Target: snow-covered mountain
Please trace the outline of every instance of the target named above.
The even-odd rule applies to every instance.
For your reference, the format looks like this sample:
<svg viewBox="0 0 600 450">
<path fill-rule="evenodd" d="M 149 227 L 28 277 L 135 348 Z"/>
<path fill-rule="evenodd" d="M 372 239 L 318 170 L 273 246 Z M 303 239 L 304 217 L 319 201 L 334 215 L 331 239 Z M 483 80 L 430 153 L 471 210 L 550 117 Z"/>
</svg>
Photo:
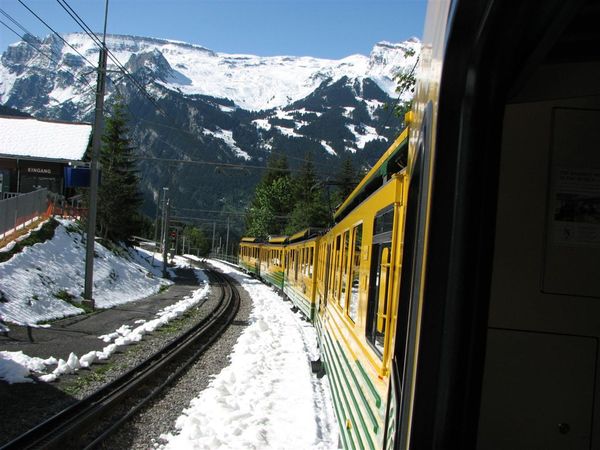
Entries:
<svg viewBox="0 0 600 450">
<path fill-rule="evenodd" d="M 122 35 L 108 35 L 106 44 L 116 59 L 133 72 L 145 71 L 149 75 L 154 75 L 157 82 L 166 87 L 186 95 L 200 94 L 232 100 L 237 106 L 249 110 L 263 110 L 286 106 L 309 95 L 324 81 L 336 81 L 345 76 L 352 79 L 370 78 L 388 95 L 393 96 L 395 87 L 393 77 L 403 69 L 412 67 L 417 55 L 406 56 L 406 50 L 418 51 L 421 44 L 415 39 L 399 44 L 383 42 L 376 44 L 370 56 L 354 55 L 338 60 L 287 56 L 262 57 L 251 55 L 217 53 L 200 46 L 180 42 Z M 53 62 L 23 42 L 11 45 L 2 57 L 0 69 L 0 103 L 10 103 L 15 88 L 27 78 L 30 69 L 51 70 L 58 75 L 62 73 L 69 79 L 72 75 L 74 83 L 48 82 L 46 93 L 51 105 L 68 101 L 82 103 L 81 94 L 88 88 L 83 80 L 93 84 L 96 77 L 88 72 L 98 61 L 98 47 L 84 32 L 64 35 L 71 48 L 52 35 L 41 41 L 34 37 L 27 36 L 29 42 L 53 58 Z M 109 59 L 108 70 L 118 70 L 113 60 Z M 77 77 L 85 72 L 88 76 Z"/>
<path fill-rule="evenodd" d="M 339 158 L 348 155 L 364 166 L 373 163 L 398 133 L 400 124 L 384 106 L 396 102 L 394 75 L 412 70 L 420 50 L 420 43 L 415 39 L 397 44 L 382 42 L 375 45 L 370 55 L 354 55 L 338 60 L 288 56 L 263 57 L 251 55 L 217 53 L 201 46 L 180 42 L 132 36 L 109 35 L 107 45 L 113 56 L 130 72 L 137 83 L 120 73 L 114 59 L 108 61 L 107 103 L 109 107 L 117 91 L 127 104 L 131 117 L 131 137 L 141 156 L 225 163 L 262 165 L 271 151 L 286 153 L 292 166 L 297 165 L 307 152 L 312 152 L 316 164 L 330 175 L 332 167 L 339 167 Z M 0 103 L 40 117 L 88 121 L 92 120 L 96 79 L 93 67 L 98 62 L 98 46 L 83 32 L 63 35 L 69 46 L 53 35 L 42 40 L 31 36 L 9 47 L 0 59 Z M 178 186 L 174 190 L 186 207 L 219 207 L 230 197 L 247 199 L 260 175 L 255 171 L 232 185 L 213 167 L 177 165 L 168 166 L 144 159 L 140 166 L 148 205 L 156 202 L 161 186 Z M 153 102 L 137 88 L 136 83 L 144 85 Z M 410 94 L 405 92 L 400 100 L 407 100 Z M 204 195 L 198 195 L 199 183 Z M 243 206 L 243 199 L 235 207 Z"/>
</svg>

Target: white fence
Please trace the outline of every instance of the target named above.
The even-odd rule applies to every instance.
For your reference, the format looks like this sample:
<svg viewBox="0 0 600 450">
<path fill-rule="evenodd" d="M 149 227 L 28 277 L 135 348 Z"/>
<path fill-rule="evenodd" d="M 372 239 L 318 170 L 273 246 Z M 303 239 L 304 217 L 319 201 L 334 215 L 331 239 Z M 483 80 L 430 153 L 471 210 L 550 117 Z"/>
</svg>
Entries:
<svg viewBox="0 0 600 450">
<path fill-rule="evenodd" d="M 45 213 L 48 209 L 48 193 L 47 189 L 41 189 L 36 191 L 24 194 L 3 193 L 0 203 L 0 239 L 31 222 L 31 221 Z"/>
</svg>

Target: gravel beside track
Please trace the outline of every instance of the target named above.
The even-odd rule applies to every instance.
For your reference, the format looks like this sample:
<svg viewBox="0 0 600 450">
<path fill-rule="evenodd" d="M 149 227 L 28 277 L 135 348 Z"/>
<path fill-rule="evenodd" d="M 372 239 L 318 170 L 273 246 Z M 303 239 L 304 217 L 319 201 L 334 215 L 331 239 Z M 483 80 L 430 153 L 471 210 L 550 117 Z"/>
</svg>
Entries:
<svg viewBox="0 0 600 450">
<path fill-rule="evenodd" d="M 207 387 L 213 376 L 229 365 L 229 355 L 243 330 L 248 324 L 248 320 L 252 307 L 252 302 L 245 290 L 237 285 L 241 299 L 240 307 L 234 321 L 215 343 L 172 385 L 161 395 L 153 401 L 107 441 L 102 444 L 101 448 L 106 449 L 124 448 L 131 449 L 149 449 L 157 446 L 161 443 L 160 434 L 175 431 L 175 422 L 192 399 Z"/>
<path fill-rule="evenodd" d="M 220 298 L 220 290 L 212 287 L 207 297 L 199 306 L 191 309 L 178 319 L 150 334 L 146 335 L 142 341 L 134 345 L 120 348 L 108 361 L 93 365 L 91 370 L 81 370 L 75 375 L 65 375 L 55 383 L 16 384 L 10 385 L 0 382 L 0 401 L 2 402 L 3 418 L 0 422 L 0 445 L 4 444 L 78 400 L 85 397 L 107 383 L 117 378 L 132 367 L 146 359 L 160 348 L 166 345 L 210 313 Z M 245 306 L 249 301 L 243 296 L 240 312 L 250 308 Z M 217 360 L 222 359 L 227 366 L 227 354 L 212 357 Z M 128 444 L 124 444 L 106 448 L 129 448 Z M 164 419 L 168 416 L 160 412 L 160 417 Z M 238 325 L 234 325 L 233 329 L 242 328 Z M 152 444 L 147 444 L 145 448 L 150 448 Z M 226 331 L 227 336 L 232 331 Z M 237 339 L 237 334 L 233 342 Z"/>
</svg>

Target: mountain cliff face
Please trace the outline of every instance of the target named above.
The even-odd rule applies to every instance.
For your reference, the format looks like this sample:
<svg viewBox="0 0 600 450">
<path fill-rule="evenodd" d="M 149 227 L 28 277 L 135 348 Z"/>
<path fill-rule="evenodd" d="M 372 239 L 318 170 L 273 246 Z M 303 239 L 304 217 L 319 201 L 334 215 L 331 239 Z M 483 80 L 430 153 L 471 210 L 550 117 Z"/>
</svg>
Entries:
<svg viewBox="0 0 600 450">
<path fill-rule="evenodd" d="M 350 155 L 358 166 L 367 166 L 375 162 L 399 132 L 400 122 L 383 106 L 396 102 L 394 75 L 411 70 L 421 48 L 417 40 L 394 44 L 384 42 L 376 45 L 369 56 L 354 55 L 338 60 L 286 56 L 266 57 L 217 53 L 198 45 L 141 37 L 112 35 L 107 38 L 107 46 L 116 58 L 146 90 L 153 102 L 131 80 L 120 73 L 113 60 L 108 60 L 107 110 L 118 95 L 124 100 L 130 113 L 131 140 L 139 150 L 142 185 L 146 201 L 145 210 L 152 214 L 162 186 L 168 186 L 177 208 L 241 211 L 246 206 L 261 172 L 254 166 L 263 166 L 270 153 L 285 153 L 292 168 L 297 167 L 307 153 L 311 151 L 317 169 L 324 176 L 334 175 L 343 157 Z M 26 41 L 11 45 L 0 59 L 0 103 L 39 117 L 92 122 L 96 77 L 92 66 L 98 62 L 98 48 L 86 34 L 74 33 L 63 36 L 84 58 L 53 35 L 42 40 L 28 35 Z M 189 163 L 157 161 L 153 158 L 185 161 Z M 399 100 L 408 100 L 408 94 Z"/>
</svg>

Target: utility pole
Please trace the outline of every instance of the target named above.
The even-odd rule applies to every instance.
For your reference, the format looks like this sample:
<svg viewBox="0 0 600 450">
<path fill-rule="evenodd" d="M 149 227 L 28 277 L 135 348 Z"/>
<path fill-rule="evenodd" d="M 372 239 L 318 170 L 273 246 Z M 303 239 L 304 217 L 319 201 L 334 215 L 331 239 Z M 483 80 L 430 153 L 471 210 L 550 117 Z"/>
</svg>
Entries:
<svg viewBox="0 0 600 450">
<path fill-rule="evenodd" d="M 161 220 L 161 231 L 160 240 L 161 244 L 160 249 L 162 252 L 163 247 L 165 227 L 165 219 L 166 209 L 167 197 L 169 188 L 167 187 L 163 187 L 162 211 Z"/>
<path fill-rule="evenodd" d="M 230 225 L 229 220 L 229 215 L 227 218 L 227 228 L 226 241 L 225 254 L 228 255 L 229 247 L 228 249 L 229 241 L 229 229 Z"/>
<path fill-rule="evenodd" d="M 167 199 L 165 207 L 164 216 L 163 240 L 163 278 L 167 278 L 167 255 L 169 235 L 168 231 L 169 227 L 169 217 L 170 199 Z"/>
<path fill-rule="evenodd" d="M 106 32 L 108 9 L 108 0 L 106 0 L 105 7 L 104 31 L 102 45 L 99 55 L 99 60 L 97 80 L 94 128 L 92 144 L 92 153 L 90 167 L 90 201 L 88 213 L 88 222 L 86 246 L 85 274 L 84 283 L 84 299 L 89 302 L 92 309 L 96 308 L 93 296 L 93 273 L 95 236 L 97 209 L 98 183 L 98 166 L 103 125 L 103 115 L 105 88 L 107 49 L 106 46 Z"/>
<path fill-rule="evenodd" d="M 217 223 L 213 222 L 213 228 L 212 239 L 211 252 L 214 253 L 215 247 L 215 236 L 216 224 Z"/>
</svg>

